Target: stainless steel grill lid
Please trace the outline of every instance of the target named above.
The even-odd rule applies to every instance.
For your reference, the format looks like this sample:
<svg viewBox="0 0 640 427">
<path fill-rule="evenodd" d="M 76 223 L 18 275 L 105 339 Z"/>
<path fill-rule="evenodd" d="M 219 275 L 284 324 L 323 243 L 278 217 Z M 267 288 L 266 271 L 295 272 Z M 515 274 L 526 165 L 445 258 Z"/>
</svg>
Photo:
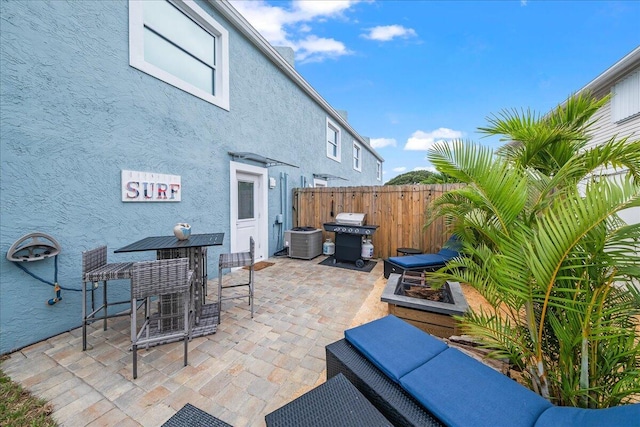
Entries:
<svg viewBox="0 0 640 427">
<path fill-rule="evenodd" d="M 343 225 L 360 226 L 365 225 L 366 221 L 366 213 L 353 213 L 343 212 L 345 213 L 340 213 L 336 215 L 335 223 Z"/>
</svg>

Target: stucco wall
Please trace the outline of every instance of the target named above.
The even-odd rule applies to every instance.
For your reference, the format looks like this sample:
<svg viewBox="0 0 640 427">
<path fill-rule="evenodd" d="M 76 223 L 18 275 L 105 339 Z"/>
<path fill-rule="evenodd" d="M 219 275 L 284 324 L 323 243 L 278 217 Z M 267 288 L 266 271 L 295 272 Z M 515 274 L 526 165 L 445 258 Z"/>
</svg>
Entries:
<svg viewBox="0 0 640 427">
<path fill-rule="evenodd" d="M 10 244 L 28 232 L 39 231 L 51 234 L 63 245 L 59 260 L 59 281 L 62 286 L 81 289 L 81 251 L 105 244 L 109 247 L 109 261 L 153 259 L 154 253 L 114 254 L 112 250 L 146 236 L 170 234 L 174 223 L 184 221 L 192 224 L 193 232 L 229 232 L 229 151 L 250 151 L 298 165 L 301 169 L 274 167 L 268 173 L 279 181 L 280 172 L 288 173 L 288 190 L 299 185 L 302 176 L 311 182 L 313 172 L 329 173 L 349 178 L 342 185 L 376 185 L 374 156 L 365 150 L 363 173 L 354 173 L 351 166 L 351 137 L 343 133 L 342 163 L 325 158 L 326 113 L 205 2 L 197 2 L 230 31 L 230 111 L 225 111 L 128 66 L 128 1 L 25 1 L 0 3 L 1 44 L 0 101 L 1 114 L 0 237 L 0 353 L 4 353 L 81 325 L 81 292 L 62 291 L 63 300 L 52 307 L 45 304 L 53 295 L 53 288 L 26 275 L 4 258 Z M 120 173 L 122 169 L 180 175 L 182 182 L 181 203 L 122 203 L 120 193 Z M 280 209 L 280 190 L 269 190 L 269 254 L 277 249 L 273 220 Z M 30 263 L 27 267 L 47 280 L 53 281 L 53 259 Z M 112 299 L 127 299 L 129 291 L 127 283 L 111 283 Z M 214 276 L 217 254 L 230 248 L 227 236 L 223 247 L 209 252 L 210 276 Z"/>
</svg>

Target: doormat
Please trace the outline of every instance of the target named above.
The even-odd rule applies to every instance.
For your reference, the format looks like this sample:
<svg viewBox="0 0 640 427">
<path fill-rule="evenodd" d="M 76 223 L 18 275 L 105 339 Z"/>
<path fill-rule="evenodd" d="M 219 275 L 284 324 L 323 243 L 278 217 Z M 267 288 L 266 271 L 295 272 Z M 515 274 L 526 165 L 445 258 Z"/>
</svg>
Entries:
<svg viewBox="0 0 640 427">
<path fill-rule="evenodd" d="M 369 260 L 364 261 L 365 264 L 362 268 L 358 268 L 355 263 L 335 261 L 334 256 L 329 256 L 318 264 L 322 265 L 341 268 L 351 270 L 365 272 L 371 272 L 374 267 L 376 266 L 377 262 Z"/>
<path fill-rule="evenodd" d="M 258 271 L 273 265 L 276 263 L 271 262 L 261 261 L 259 262 L 254 264 L 254 271 Z M 250 266 L 246 266 L 242 269 L 249 270 Z"/>
</svg>

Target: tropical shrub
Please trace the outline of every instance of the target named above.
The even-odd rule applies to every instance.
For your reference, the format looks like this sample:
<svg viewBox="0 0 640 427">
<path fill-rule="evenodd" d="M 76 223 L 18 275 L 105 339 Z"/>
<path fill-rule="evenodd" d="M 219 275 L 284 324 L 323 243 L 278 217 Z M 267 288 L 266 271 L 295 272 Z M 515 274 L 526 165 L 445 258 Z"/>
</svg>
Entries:
<svg viewBox="0 0 640 427">
<path fill-rule="evenodd" d="M 432 208 L 436 216 L 445 218 L 453 233 L 462 238 L 464 255 L 435 274 L 440 280 L 456 280 L 471 284 L 488 300 L 493 309 L 474 311 L 460 319 L 464 332 L 478 337 L 494 357 L 506 358 L 518 369 L 533 390 L 558 405 L 598 408 L 628 403 L 640 394 L 640 224 L 625 224 L 618 214 L 624 209 L 640 206 L 640 141 L 614 138 L 597 147 L 589 147 L 589 132 L 595 124 L 593 116 L 605 102 L 585 94 L 571 98 L 548 115 L 542 116 L 527 112 L 507 111 L 493 117 L 482 131 L 492 135 L 502 135 L 509 143 L 495 153 L 491 149 L 463 141 L 435 147 L 429 154 L 429 160 L 441 171 L 468 185 L 448 192 L 436 200 Z"/>
<path fill-rule="evenodd" d="M 424 170 L 418 170 L 416 171 L 412 171 L 396 176 L 384 184 L 387 185 L 404 185 L 427 184 L 438 184 L 455 183 L 459 182 L 454 178 L 445 174 Z"/>
</svg>

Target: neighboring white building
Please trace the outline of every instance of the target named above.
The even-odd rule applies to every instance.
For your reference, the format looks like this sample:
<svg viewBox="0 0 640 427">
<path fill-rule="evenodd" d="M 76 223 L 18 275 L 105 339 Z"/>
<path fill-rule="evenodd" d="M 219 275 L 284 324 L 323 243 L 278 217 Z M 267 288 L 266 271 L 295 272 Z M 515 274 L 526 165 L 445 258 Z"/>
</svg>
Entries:
<svg viewBox="0 0 640 427">
<path fill-rule="evenodd" d="M 640 139 L 640 45 L 630 53 L 617 62 L 577 92 L 589 91 L 599 99 L 611 93 L 611 99 L 593 116 L 598 121 L 592 132 L 592 139 L 589 146 L 601 144 L 615 136 L 619 138 L 629 137 L 634 140 Z M 632 208 L 621 213 L 621 217 L 628 223 L 640 223 L 640 208 Z M 615 171 L 612 175 L 621 175 L 626 171 Z"/>
</svg>

